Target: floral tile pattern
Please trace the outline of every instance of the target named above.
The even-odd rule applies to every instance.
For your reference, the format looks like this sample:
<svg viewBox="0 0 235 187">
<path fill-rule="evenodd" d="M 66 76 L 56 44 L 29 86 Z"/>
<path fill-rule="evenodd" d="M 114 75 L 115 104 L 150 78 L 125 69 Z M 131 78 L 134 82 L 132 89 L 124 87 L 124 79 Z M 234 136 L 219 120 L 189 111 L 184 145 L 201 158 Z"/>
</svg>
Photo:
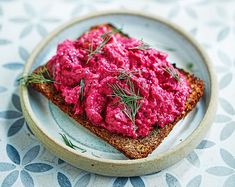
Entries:
<svg viewBox="0 0 235 187">
<path fill-rule="evenodd" d="M 235 0 L 222 1 L 218 0 L 136 0 L 134 4 L 132 0 L 115 0 L 111 1 L 105 0 L 54 0 L 50 1 L 42 0 L 29 1 L 25 0 L 0 0 L 0 49 L 1 53 L 0 60 L 0 153 L 0 186 L 4 187 L 17 186 L 31 187 L 36 186 L 55 186 L 68 187 L 72 186 L 85 187 L 102 186 L 115 187 L 152 187 L 156 186 L 177 187 L 221 186 L 226 187 L 235 187 L 235 148 L 234 144 L 235 138 L 235 93 L 234 89 L 235 83 L 234 77 L 235 69 L 235 56 L 234 52 L 235 46 Z M 99 10 L 118 9 L 116 8 L 137 10 L 154 14 L 164 17 L 176 23 L 192 34 L 202 45 L 209 55 L 216 69 L 220 89 L 218 109 L 214 124 L 204 140 L 184 159 L 175 165 L 160 172 L 149 175 L 132 177 L 105 177 L 86 172 L 72 166 L 48 152 L 34 136 L 28 127 L 22 114 L 17 87 L 17 80 L 30 53 L 42 38 L 60 24 L 76 16 L 80 16 L 90 12 L 94 12 Z"/>
<path fill-rule="evenodd" d="M 28 186 L 30 187 L 34 186 L 34 182 L 32 177 L 31 175 L 32 173 L 36 173 L 45 172 L 50 170 L 54 167 L 50 165 L 45 163 L 30 163 L 37 157 L 39 153 L 40 147 L 41 146 L 37 145 L 28 150 L 24 155 L 22 159 L 19 153 L 15 147 L 13 145 L 7 144 L 6 147 L 6 151 L 9 158 L 12 162 L 0 162 L 0 171 L 8 171 L 9 173 L 5 178 L 2 183 L 2 187 L 7 187 L 13 185 L 20 175 L 20 177 L 21 181 L 24 186 Z"/>
</svg>

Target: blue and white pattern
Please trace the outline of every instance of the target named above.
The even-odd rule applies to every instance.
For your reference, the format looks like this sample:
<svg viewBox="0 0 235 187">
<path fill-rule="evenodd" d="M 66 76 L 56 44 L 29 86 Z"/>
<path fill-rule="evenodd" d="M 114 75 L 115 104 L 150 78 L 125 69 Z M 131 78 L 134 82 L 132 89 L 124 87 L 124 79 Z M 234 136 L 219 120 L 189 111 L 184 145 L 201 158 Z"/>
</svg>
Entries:
<svg viewBox="0 0 235 187">
<path fill-rule="evenodd" d="M 224 1 L 216 0 L 135 0 L 116 0 L 112 1 L 106 0 L 54 0 L 50 1 L 42 0 L 29 1 L 25 0 L 0 0 L 0 73 L 1 77 L 0 84 L 0 186 L 4 187 L 15 186 L 57 186 L 66 187 L 75 186 L 84 187 L 89 186 L 132 187 L 164 186 L 173 187 L 184 187 L 214 186 L 235 187 L 235 148 L 234 144 L 235 138 L 235 93 L 234 89 L 235 83 L 234 77 L 235 69 L 235 56 L 234 52 L 235 46 L 235 0 L 229 0 Z M 215 121 L 206 138 L 183 160 L 171 167 L 155 174 L 127 178 L 119 177 L 106 177 L 93 174 L 75 168 L 48 152 L 33 135 L 25 122 L 20 105 L 16 81 L 22 71 L 23 66 L 31 51 L 44 36 L 58 25 L 74 17 L 99 10 L 118 9 L 116 8 L 137 10 L 154 14 L 164 17 L 178 24 L 193 35 L 202 45 L 209 55 L 216 68 L 220 88 L 218 109 Z"/>
<path fill-rule="evenodd" d="M 52 169 L 54 167 L 50 165 L 45 163 L 31 163 L 38 155 L 40 150 L 40 146 L 38 145 L 35 146 L 31 148 L 24 154 L 22 159 L 21 160 L 21 156 L 17 150 L 13 145 L 7 144 L 6 147 L 6 151 L 8 156 L 11 161 L 12 162 L 0 162 L 0 171 L 3 172 L 9 172 L 9 173 L 5 178 L 2 183 L 2 187 L 7 187 L 13 185 L 20 175 L 21 183 L 25 186 L 31 187 L 34 186 L 34 181 L 31 175 L 33 173 L 37 173 L 46 172 Z"/>
</svg>

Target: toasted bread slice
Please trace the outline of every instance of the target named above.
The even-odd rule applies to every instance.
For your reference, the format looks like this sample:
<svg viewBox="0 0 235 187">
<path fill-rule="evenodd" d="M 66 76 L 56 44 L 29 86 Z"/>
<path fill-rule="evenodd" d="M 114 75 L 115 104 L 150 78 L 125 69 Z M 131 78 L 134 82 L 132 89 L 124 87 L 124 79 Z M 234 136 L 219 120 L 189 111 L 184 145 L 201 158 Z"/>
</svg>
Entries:
<svg viewBox="0 0 235 187">
<path fill-rule="evenodd" d="M 141 138 L 140 137 L 135 139 L 112 133 L 105 129 L 104 128 L 95 126 L 88 121 L 87 119 L 83 119 L 82 116 L 75 115 L 73 109 L 73 105 L 70 105 L 65 102 L 61 94 L 57 91 L 52 83 L 36 83 L 30 84 L 33 88 L 44 95 L 47 99 L 51 101 L 57 106 L 64 112 L 74 119 L 80 124 L 102 139 L 104 140 L 124 154 L 127 158 L 134 159 L 145 158 L 157 148 L 168 134 L 169 134 L 178 121 L 185 117 L 196 105 L 200 98 L 202 97 L 204 89 L 204 84 L 202 80 L 200 80 L 193 75 L 188 73 L 181 69 L 178 70 L 183 74 L 184 74 L 192 90 L 190 94 L 187 98 L 187 101 L 185 105 L 185 110 L 179 115 L 175 118 L 174 122 L 166 125 L 162 128 L 157 127 L 153 130 L 151 132 L 147 137 Z M 34 70 L 34 74 L 40 72 L 46 69 L 45 66 L 41 66 Z M 114 28 L 112 25 L 109 24 L 107 25 Z M 96 27 L 92 27 L 91 29 L 96 29 Z M 128 37 L 125 33 L 124 36 Z"/>
</svg>

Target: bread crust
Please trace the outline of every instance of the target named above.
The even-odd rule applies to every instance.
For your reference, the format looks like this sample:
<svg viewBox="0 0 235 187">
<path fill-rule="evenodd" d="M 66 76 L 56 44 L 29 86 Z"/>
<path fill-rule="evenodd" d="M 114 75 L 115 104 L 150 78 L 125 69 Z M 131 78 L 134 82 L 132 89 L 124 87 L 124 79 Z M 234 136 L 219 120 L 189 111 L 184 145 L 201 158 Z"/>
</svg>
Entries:
<svg viewBox="0 0 235 187">
<path fill-rule="evenodd" d="M 149 135 L 143 138 L 141 137 L 134 139 L 129 137 L 125 137 L 121 135 L 112 133 L 105 129 L 104 128 L 95 126 L 81 116 L 75 115 L 73 109 L 73 105 L 67 104 L 64 100 L 61 94 L 57 91 L 52 83 L 34 83 L 30 85 L 32 87 L 43 95 L 58 107 L 65 113 L 75 120 L 80 124 L 105 141 L 111 145 L 124 154 L 127 158 L 134 159 L 145 158 L 157 148 L 168 134 L 169 134 L 178 121 L 185 117 L 196 105 L 199 100 L 202 96 L 204 91 L 204 85 L 203 81 L 197 78 L 193 75 L 181 69 L 178 70 L 186 77 L 186 79 L 192 90 L 187 99 L 185 106 L 185 110 L 179 115 L 175 118 L 174 122 L 167 124 L 162 128 L 157 127 L 151 131 Z M 46 69 L 45 65 L 39 67 L 35 69 L 33 73 L 41 72 Z M 114 28 L 111 24 L 106 24 L 111 27 Z M 97 28 L 96 26 L 91 28 L 92 30 Z"/>
<path fill-rule="evenodd" d="M 171 131 L 177 122 L 183 118 L 194 108 L 201 97 L 202 97 L 204 89 L 204 85 L 203 81 L 198 79 L 193 75 L 188 73 L 183 70 L 179 71 L 184 74 L 192 90 L 190 94 L 187 98 L 187 101 L 185 105 L 185 110 L 179 115 L 175 118 L 174 122 L 167 124 L 162 128 L 157 127 L 147 136 L 143 138 L 139 138 L 135 139 L 112 133 L 102 127 L 98 127 L 93 125 L 86 119 L 81 116 L 75 115 L 73 111 L 73 105 L 70 105 L 65 102 L 62 96 L 55 88 L 52 83 L 43 83 L 31 84 L 32 87 L 39 92 L 44 95 L 44 96 L 72 118 L 76 120 L 77 122 L 108 143 L 117 149 L 121 152 L 127 157 L 131 159 L 145 158 L 154 150 L 159 146 L 164 139 Z M 33 73 L 41 72 L 44 68 L 44 66 L 39 66 Z"/>
</svg>

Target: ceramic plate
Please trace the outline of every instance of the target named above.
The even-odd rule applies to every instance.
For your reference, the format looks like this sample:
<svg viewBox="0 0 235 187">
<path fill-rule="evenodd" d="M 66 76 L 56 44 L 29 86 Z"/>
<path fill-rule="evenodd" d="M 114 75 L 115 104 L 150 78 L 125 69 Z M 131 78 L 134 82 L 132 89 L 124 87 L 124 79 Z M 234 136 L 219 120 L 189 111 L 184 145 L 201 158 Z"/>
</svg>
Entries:
<svg viewBox="0 0 235 187">
<path fill-rule="evenodd" d="M 192 72 L 205 81 L 205 94 L 196 107 L 187 117 L 178 123 L 169 135 L 157 149 L 151 154 L 147 158 L 134 160 L 127 159 L 124 155 L 102 140 L 91 133 L 66 115 L 41 95 L 31 90 L 21 86 L 21 100 L 25 117 L 31 129 L 41 142 L 52 152 L 61 158 L 75 166 L 88 171 L 104 175 L 121 176 L 131 176 L 147 174 L 159 171 L 175 163 L 186 156 L 202 139 L 212 123 L 212 120 L 215 113 L 216 103 L 216 83 L 212 68 L 205 54 L 195 41 L 191 37 L 176 26 L 161 18 L 132 12 L 106 12 L 75 19 L 65 24 L 53 32 L 42 41 L 36 48 L 26 63 L 24 71 L 25 75 L 32 71 L 34 68 L 47 62 L 56 51 L 56 45 L 66 39 L 75 39 L 92 26 L 106 22 L 111 23 L 119 28 L 122 27 L 124 32 L 129 34 L 130 36 L 142 39 L 154 48 L 167 52 L 169 55 L 168 60 L 180 67 Z M 82 149 L 73 150 L 65 145 L 59 133 L 63 133 L 67 135 L 75 145 Z"/>
</svg>

